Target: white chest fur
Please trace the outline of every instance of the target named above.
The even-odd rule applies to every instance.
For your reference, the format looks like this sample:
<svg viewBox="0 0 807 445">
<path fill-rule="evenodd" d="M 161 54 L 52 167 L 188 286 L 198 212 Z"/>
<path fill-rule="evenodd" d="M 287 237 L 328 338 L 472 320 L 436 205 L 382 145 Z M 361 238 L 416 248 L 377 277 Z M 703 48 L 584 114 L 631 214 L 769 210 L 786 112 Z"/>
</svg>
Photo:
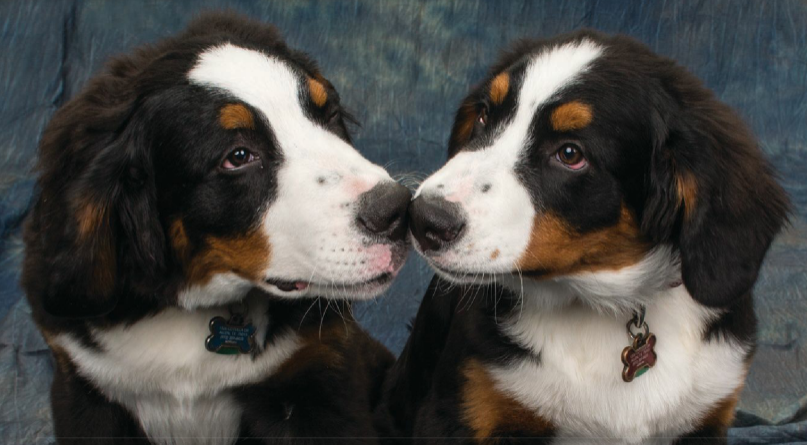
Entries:
<svg viewBox="0 0 807 445">
<path fill-rule="evenodd" d="M 240 412 L 227 390 L 235 386 L 257 382 L 269 376 L 299 348 L 299 341 L 295 333 L 289 333 L 276 339 L 269 349 L 253 359 L 250 355 L 219 355 L 205 350 L 204 339 L 209 335 L 208 320 L 218 315 L 227 317 L 227 311 L 220 309 L 202 309 L 191 311 L 167 309 L 151 317 L 145 318 L 131 325 L 93 331 L 92 335 L 101 350 L 88 349 L 72 336 L 64 334 L 57 337 L 56 342 L 68 353 L 82 375 L 86 377 L 108 397 L 127 407 L 138 420 L 151 439 L 159 443 L 232 443 L 238 435 Z M 263 339 L 267 330 L 266 303 L 258 300 L 250 303 L 252 319 L 257 328 L 256 339 Z"/>
<path fill-rule="evenodd" d="M 743 363 L 746 352 L 741 345 L 723 340 L 703 341 L 704 328 L 717 314 L 695 303 L 683 286 L 662 292 L 647 309 L 646 321 L 657 338 L 657 365 L 629 384 L 622 380 L 621 352 L 628 343 L 626 325 L 628 318 L 602 314 L 583 304 L 550 309 L 525 302 L 523 313 L 516 315 L 504 329 L 516 342 L 541 356 L 541 364 L 526 359 L 506 367 L 490 367 L 489 371 L 501 389 L 557 426 L 559 434 L 557 442 L 574 442 L 574 438 L 613 438 L 615 442 L 667 443 L 674 437 L 691 429 L 716 402 L 733 394 L 742 383 L 746 371 Z"/>
</svg>

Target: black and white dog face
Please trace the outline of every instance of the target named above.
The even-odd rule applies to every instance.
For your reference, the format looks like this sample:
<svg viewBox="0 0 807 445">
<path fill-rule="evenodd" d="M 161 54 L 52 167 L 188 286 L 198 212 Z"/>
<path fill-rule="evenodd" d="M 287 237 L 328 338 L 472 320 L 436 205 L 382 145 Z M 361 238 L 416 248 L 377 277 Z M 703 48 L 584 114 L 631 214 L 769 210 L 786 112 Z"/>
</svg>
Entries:
<svg viewBox="0 0 807 445">
<path fill-rule="evenodd" d="M 89 316 L 110 312 L 123 296 L 162 295 L 172 301 L 145 304 L 176 304 L 185 308 L 221 305 L 240 299 L 254 286 L 280 297 L 323 296 L 337 298 L 371 298 L 386 290 L 403 264 L 407 252 L 405 216 L 411 193 L 393 181 L 384 169 L 365 160 L 351 145 L 338 93 L 307 56 L 288 48 L 270 26 L 220 14 L 195 21 L 183 34 L 117 59 L 56 115 L 43 139 L 40 162 L 42 195 L 30 227 L 29 272 L 34 293 L 41 292 L 47 312 L 68 316 Z M 50 276 L 42 290 L 34 277 Z"/>
<path fill-rule="evenodd" d="M 222 258 L 242 248 L 233 267 L 204 270 L 204 279 L 192 285 L 179 299 L 184 307 L 205 303 L 204 299 L 217 294 L 210 288 L 221 287 L 228 293 L 235 286 L 258 286 L 277 296 L 319 295 L 351 298 L 376 296 L 388 286 L 402 265 L 405 255 L 403 218 L 409 199 L 408 191 L 394 182 L 384 169 L 367 161 L 350 145 L 335 90 L 323 79 L 316 79 L 288 59 L 227 43 L 204 50 L 188 74 L 189 89 L 201 88 L 219 117 L 210 134 L 197 134 L 190 146 L 209 147 L 208 168 L 212 175 L 199 174 L 204 180 L 181 199 L 192 209 L 205 208 L 205 202 L 223 203 L 222 208 L 209 208 L 225 228 L 230 221 L 252 221 L 234 238 L 210 238 L 202 263 L 212 256 Z M 175 220 L 176 225 L 204 224 L 214 233 L 217 221 L 209 215 L 192 215 L 190 219 Z M 191 269 L 200 266 L 191 259 Z"/>
<path fill-rule="evenodd" d="M 519 42 L 493 69 L 489 77 L 466 98 L 457 114 L 450 141 L 449 162 L 421 185 L 409 212 L 416 247 L 444 279 L 459 283 L 499 282 L 519 290 L 539 282 L 554 287 L 552 295 L 583 299 L 607 308 L 634 306 L 648 296 L 682 279 L 693 296 L 708 305 L 721 305 L 751 289 L 762 258 L 785 215 L 786 199 L 741 121 L 686 71 L 628 38 L 583 31 L 549 40 Z"/>
</svg>

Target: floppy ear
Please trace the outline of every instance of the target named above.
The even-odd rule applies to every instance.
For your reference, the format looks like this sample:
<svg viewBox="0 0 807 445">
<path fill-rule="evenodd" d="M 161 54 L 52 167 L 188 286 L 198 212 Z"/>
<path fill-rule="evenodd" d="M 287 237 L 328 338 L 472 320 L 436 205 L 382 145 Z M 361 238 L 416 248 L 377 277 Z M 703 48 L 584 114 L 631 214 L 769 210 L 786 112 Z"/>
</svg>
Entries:
<svg viewBox="0 0 807 445">
<path fill-rule="evenodd" d="M 54 202 L 50 206 L 42 202 L 39 218 L 45 218 L 48 212 L 64 210 L 63 223 L 42 225 L 50 233 L 43 233 L 42 252 L 47 255 L 44 280 L 48 281 L 42 297 L 43 308 L 52 315 L 63 317 L 91 317 L 103 315 L 113 310 L 122 294 L 141 291 L 147 277 L 153 279 L 164 270 L 164 237 L 157 214 L 153 175 L 144 142 L 139 140 L 143 131 L 133 128 L 137 125 L 132 123 L 110 143 L 104 143 L 101 135 L 101 141 L 86 147 L 68 147 L 67 151 L 75 153 L 82 150 L 92 150 L 96 153 L 74 178 L 68 179 L 62 191 L 44 190 L 43 196 L 50 196 Z"/>
<path fill-rule="evenodd" d="M 788 210 L 788 199 L 776 180 L 773 171 L 739 117 L 701 87 L 692 94 L 690 104 L 700 103 L 666 115 L 657 113 L 651 118 L 655 140 L 650 164 L 649 193 L 642 222 L 644 231 L 656 242 L 672 242 L 680 251 L 683 284 L 696 301 L 711 307 L 725 307 L 751 290 L 756 280 L 764 257 L 774 237 L 784 224 Z"/>
</svg>

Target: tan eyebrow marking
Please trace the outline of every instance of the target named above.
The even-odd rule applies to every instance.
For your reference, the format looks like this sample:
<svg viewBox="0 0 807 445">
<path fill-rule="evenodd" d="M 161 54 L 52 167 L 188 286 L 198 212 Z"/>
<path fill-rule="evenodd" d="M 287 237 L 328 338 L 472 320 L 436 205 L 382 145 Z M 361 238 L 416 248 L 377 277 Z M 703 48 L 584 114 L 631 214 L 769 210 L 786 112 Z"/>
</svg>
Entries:
<svg viewBox="0 0 807 445">
<path fill-rule="evenodd" d="M 328 95 L 326 89 L 323 84 L 319 81 L 313 78 L 309 77 L 308 80 L 308 85 L 310 96 L 312 100 L 317 107 L 322 107 L 326 103 Z"/>
<path fill-rule="evenodd" d="M 572 101 L 559 106 L 552 112 L 550 120 L 552 127 L 555 131 L 567 131 L 578 130 L 584 128 L 590 124 L 593 118 L 591 106 L 579 101 Z"/>
<path fill-rule="evenodd" d="M 490 90 L 490 97 L 492 102 L 497 105 L 502 103 L 507 95 L 509 89 L 510 81 L 510 77 L 507 72 L 503 72 L 498 75 L 491 81 Z"/>
<path fill-rule="evenodd" d="M 228 104 L 221 108 L 219 115 L 219 122 L 222 128 L 229 130 L 246 128 L 244 129 L 254 129 L 254 118 L 250 110 L 241 104 Z"/>
</svg>

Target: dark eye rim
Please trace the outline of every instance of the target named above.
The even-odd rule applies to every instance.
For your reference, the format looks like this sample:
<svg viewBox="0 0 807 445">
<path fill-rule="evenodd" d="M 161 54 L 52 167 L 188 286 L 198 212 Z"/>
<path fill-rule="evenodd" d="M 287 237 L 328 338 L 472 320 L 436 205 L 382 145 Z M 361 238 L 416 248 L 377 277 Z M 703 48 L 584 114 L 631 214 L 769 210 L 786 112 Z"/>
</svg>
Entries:
<svg viewBox="0 0 807 445">
<path fill-rule="evenodd" d="M 560 144 L 558 148 L 553 152 L 552 159 L 565 168 L 565 169 L 576 172 L 584 170 L 589 166 L 589 161 L 582 147 L 578 142 L 567 141 Z M 573 163 L 568 163 L 562 158 L 561 153 L 564 149 L 571 146 L 576 150 L 580 159 Z M 583 164 L 577 168 L 572 167 L 581 163 Z"/>
<path fill-rule="evenodd" d="M 225 151 L 223 156 L 218 163 L 218 170 L 225 172 L 230 172 L 241 171 L 248 167 L 260 164 L 261 160 L 261 156 L 254 150 L 244 145 L 236 145 Z M 225 167 L 225 162 L 228 162 L 230 156 L 238 150 L 244 150 L 254 158 L 245 163 L 239 165 L 235 165 L 231 168 Z"/>
<path fill-rule="evenodd" d="M 475 122 L 480 124 L 484 126 L 488 126 L 490 115 L 490 107 L 486 102 L 482 101 L 477 104 L 477 114 Z"/>
<path fill-rule="evenodd" d="M 329 96 L 328 100 L 322 109 L 322 115 L 326 124 L 331 124 L 338 123 L 343 116 L 344 112 L 337 98 L 333 98 Z"/>
<path fill-rule="evenodd" d="M 326 122 L 330 124 L 337 123 L 340 118 L 341 118 L 342 114 L 341 110 L 339 108 L 335 108 L 334 110 L 328 112 L 328 113 L 326 117 Z"/>
<path fill-rule="evenodd" d="M 488 127 L 490 116 L 490 106 L 484 101 L 478 101 L 475 105 L 474 119 L 473 124 L 468 142 L 469 142 L 479 137 L 484 128 Z"/>
</svg>

